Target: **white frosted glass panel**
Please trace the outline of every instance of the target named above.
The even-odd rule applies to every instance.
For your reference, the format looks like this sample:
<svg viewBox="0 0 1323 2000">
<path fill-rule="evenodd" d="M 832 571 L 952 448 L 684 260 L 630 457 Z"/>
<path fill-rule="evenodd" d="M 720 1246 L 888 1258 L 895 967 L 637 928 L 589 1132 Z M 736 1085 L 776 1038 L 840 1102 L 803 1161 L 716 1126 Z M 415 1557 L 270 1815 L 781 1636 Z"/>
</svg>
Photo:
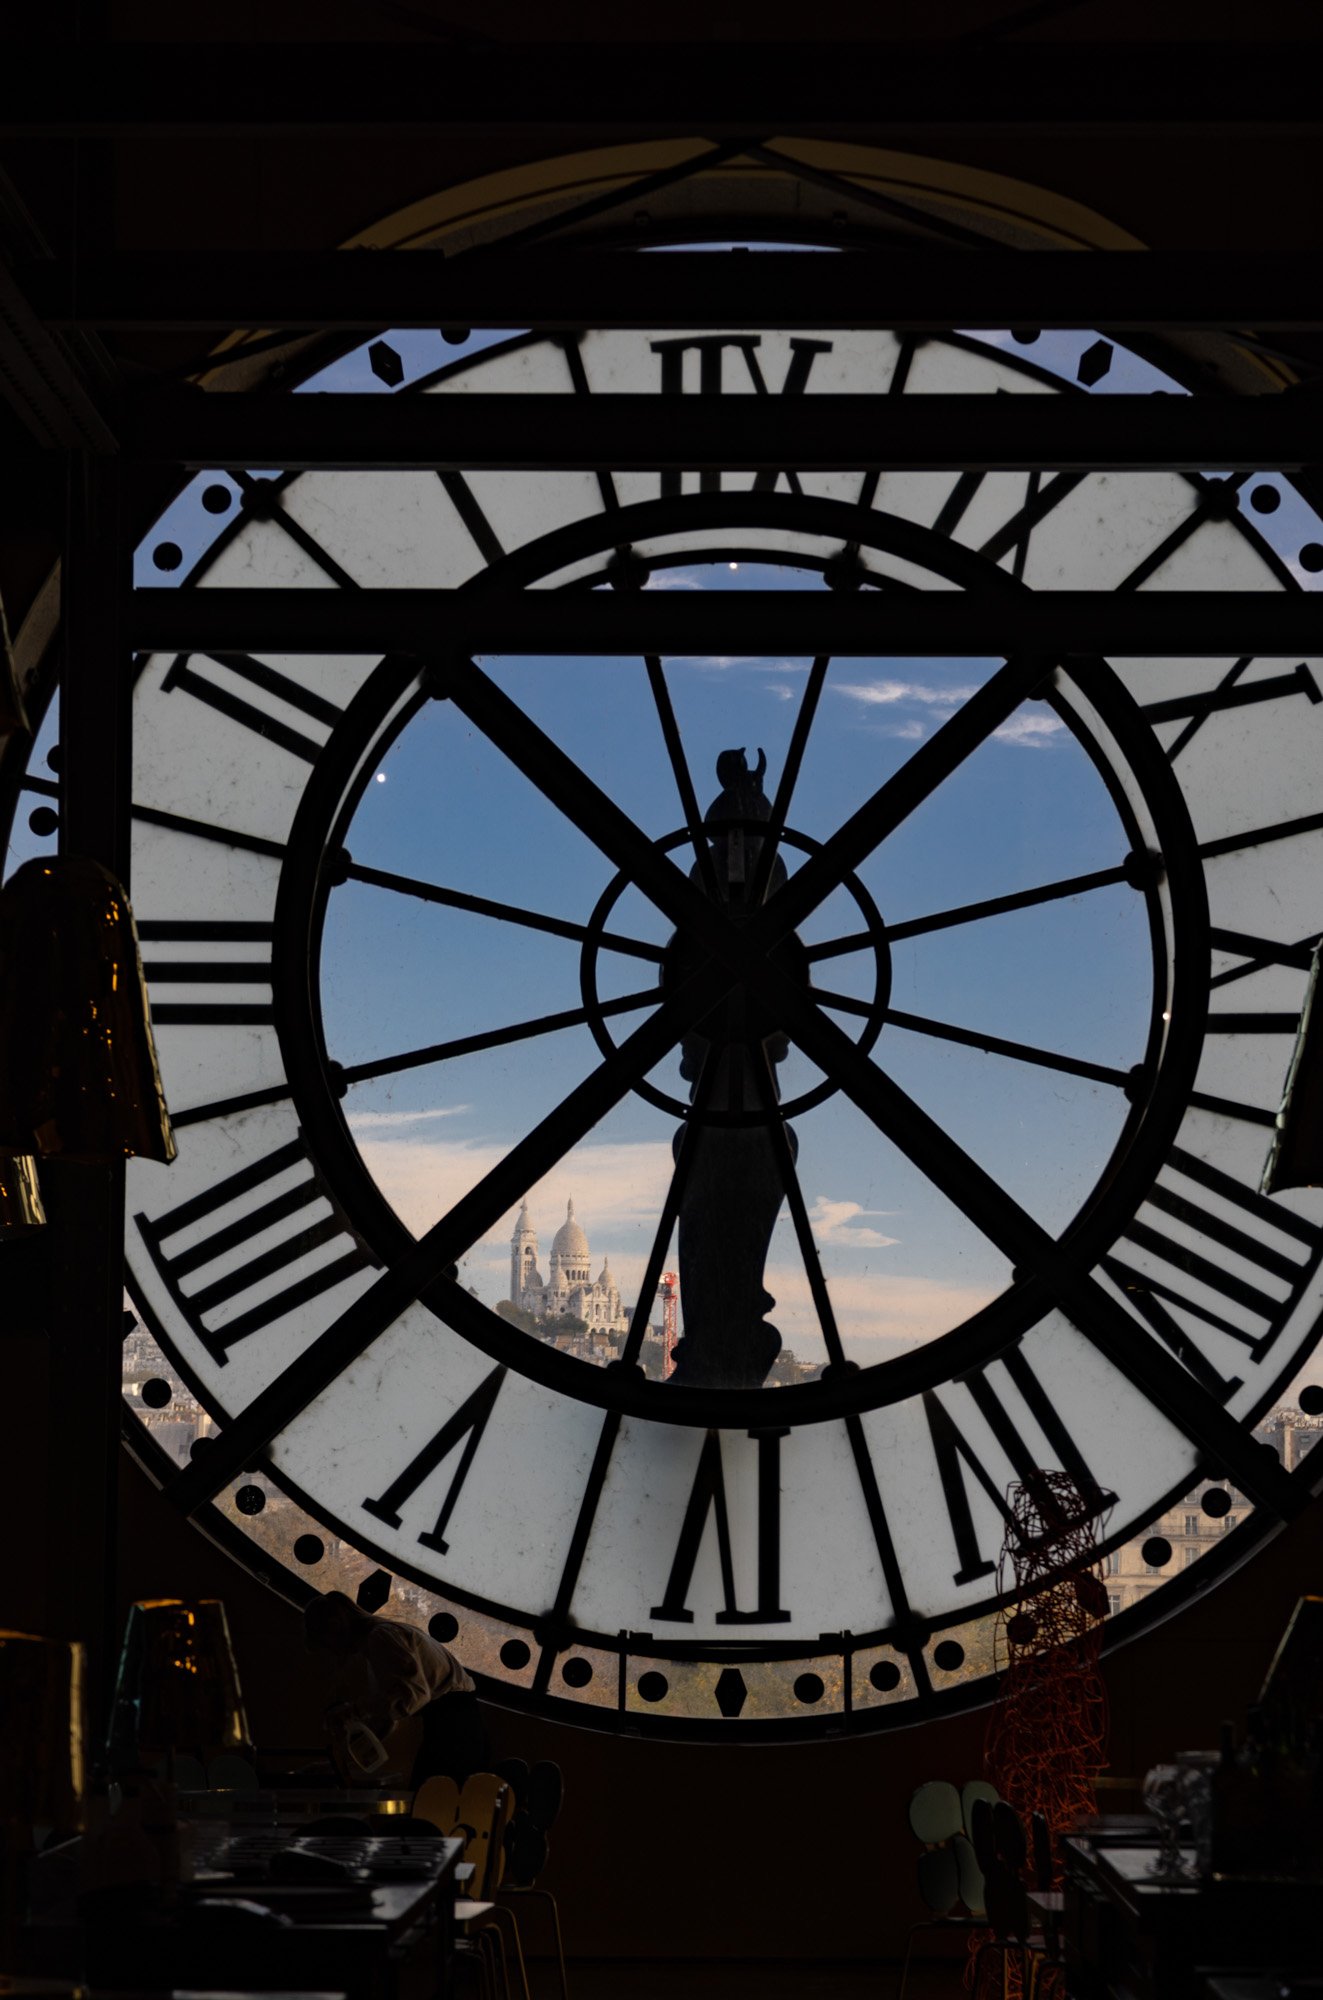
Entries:
<svg viewBox="0 0 1323 2000">
<path fill-rule="evenodd" d="M 243 523 L 228 543 L 211 559 L 198 579 L 199 588 L 335 588 L 339 587 L 309 553 L 274 521 L 254 518 Z"/>
<path fill-rule="evenodd" d="M 1167 556 L 1142 587 L 1151 590 L 1243 590 L 1283 588 L 1279 580 L 1273 577 L 1259 549 L 1230 521 L 1208 520 Z"/>
<path fill-rule="evenodd" d="M 1037 378 L 992 355 L 972 351 L 966 347 L 934 340 L 921 343 L 915 349 L 906 383 L 906 394 L 928 394 L 932 393 L 1029 394 L 1057 393 L 1054 385 Z"/>
<path fill-rule="evenodd" d="M 254 680 L 236 660 L 227 665 L 195 653 L 178 662 L 158 654 L 147 664 L 135 688 L 134 796 L 137 803 L 230 830 L 278 841 L 286 840 L 313 762 L 330 736 L 336 712 L 348 704 L 375 662 L 356 657 L 328 658 L 266 654 L 256 656 L 258 667 L 273 670 L 281 679 L 275 690 Z M 216 702 L 229 703 L 231 712 L 221 712 Z"/>
<path fill-rule="evenodd" d="M 1201 842 L 1250 835 L 1257 828 L 1282 824 L 1315 813 L 1318 801 L 1317 777 L 1323 746 L 1323 705 L 1294 690 L 1247 706 L 1211 715 L 1177 753 L 1174 767 L 1191 805 L 1192 817 Z M 1256 858 L 1261 876 L 1290 877 L 1291 848 L 1274 840 L 1271 852 Z M 1261 662 L 1241 677 L 1247 684 L 1279 678 L 1289 662 Z M 1223 857 L 1213 857 L 1213 870 L 1220 875 L 1227 868 Z"/>
<path fill-rule="evenodd" d="M 500 473 L 474 471 L 465 475 L 468 487 L 503 550 L 509 553 L 569 522 L 588 518 L 603 512 L 603 503 L 595 475 L 584 472 L 538 472 Z"/>
<path fill-rule="evenodd" d="M 284 506 L 363 587 L 455 587 L 485 565 L 434 471 L 304 472 L 286 491 Z"/>
<path fill-rule="evenodd" d="M 275 1461 L 286 1477 L 313 1490 L 354 1536 L 383 1548 L 393 1560 L 433 1577 L 441 1586 L 489 1596 L 532 1613 L 551 1607 L 602 1421 L 601 1411 L 568 1402 L 512 1373 L 505 1375 L 446 1524 L 444 1554 L 418 1541 L 433 1529 L 457 1472 L 463 1441 L 393 1509 L 401 1523 L 395 1528 L 363 1506 L 366 1499 L 378 1501 L 496 1367 L 420 1306 L 411 1308 L 286 1430 L 275 1447 Z"/>
<path fill-rule="evenodd" d="M 779 1475 L 780 1581 L 778 1608 L 791 1612 L 788 1620 L 727 1621 L 715 1507 L 709 1508 L 695 1566 L 683 1602 L 693 1622 L 661 1618 L 681 1531 L 698 1476 L 706 1435 L 683 1427 L 628 1420 L 622 1423 L 572 1608 L 576 1622 L 598 1630 L 648 1630 L 657 1638 L 806 1638 L 833 1629 L 871 1630 L 888 1621 L 890 1609 L 844 1425 L 811 1425 L 781 1439 L 774 1466 Z M 736 1606 L 742 1614 L 768 1608 L 759 1595 L 759 1478 L 770 1476 L 759 1454 L 777 1448 L 759 1444 L 743 1431 L 719 1433 Z"/>
<path fill-rule="evenodd" d="M 535 394 L 572 393 L 572 382 L 560 343 L 549 340 L 521 340 L 504 351 L 488 353 L 478 358 L 475 366 L 448 376 L 432 385 L 426 393 L 440 395 L 475 393 Z"/>
<path fill-rule="evenodd" d="M 1023 576 L 1030 589 L 1117 589 L 1160 543 L 1193 513 L 1199 500 L 1195 488 L 1176 474 L 1093 473 L 1061 497 L 1033 530 Z"/>
</svg>

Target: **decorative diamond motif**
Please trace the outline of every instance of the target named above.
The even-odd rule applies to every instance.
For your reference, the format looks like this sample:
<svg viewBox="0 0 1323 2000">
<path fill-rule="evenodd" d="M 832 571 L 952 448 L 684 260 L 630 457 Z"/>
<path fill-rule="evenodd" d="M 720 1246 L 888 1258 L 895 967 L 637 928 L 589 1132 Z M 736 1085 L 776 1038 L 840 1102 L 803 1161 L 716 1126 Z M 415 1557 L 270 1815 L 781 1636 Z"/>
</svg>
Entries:
<svg viewBox="0 0 1323 2000">
<path fill-rule="evenodd" d="M 723 1716 L 729 1719 L 738 1717 L 748 1697 L 748 1689 L 743 1674 L 738 1668 L 724 1668 L 716 1681 L 715 1694 L 717 1704 Z"/>
<path fill-rule="evenodd" d="M 383 1607 L 389 1598 L 392 1580 L 389 1574 L 381 1569 L 377 1569 L 364 1578 L 356 1593 L 356 1603 L 367 1612 L 375 1613 Z"/>
</svg>

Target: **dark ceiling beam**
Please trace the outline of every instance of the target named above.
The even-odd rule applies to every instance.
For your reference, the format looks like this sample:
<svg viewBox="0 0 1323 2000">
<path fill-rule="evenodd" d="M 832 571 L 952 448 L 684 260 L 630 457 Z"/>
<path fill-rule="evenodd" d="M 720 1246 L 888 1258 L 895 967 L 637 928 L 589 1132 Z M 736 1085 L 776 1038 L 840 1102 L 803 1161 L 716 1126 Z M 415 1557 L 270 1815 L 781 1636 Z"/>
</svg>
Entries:
<svg viewBox="0 0 1323 2000">
<path fill-rule="evenodd" d="M 152 589 L 132 592 L 125 616 L 132 644 L 143 650 L 328 654 L 451 652 L 613 656 L 622 654 L 814 656 L 998 656 L 1021 653 L 1139 656 L 1285 656 L 1323 653 L 1323 596 L 1300 592 L 919 592 L 737 591 L 706 593 L 577 591 L 512 593 L 436 590 Z"/>
<path fill-rule="evenodd" d="M 0 262 L 0 399 L 8 404 L 29 434 L 44 448 L 105 453 L 116 448 L 115 432 L 82 368 L 61 337 L 43 324 L 4 264 Z"/>
<path fill-rule="evenodd" d="M 116 45 L 52 51 L 38 43 L 7 48 L 1 132 L 44 137 L 389 130 L 399 132 L 528 125 L 621 128 L 716 136 L 827 127 L 1001 126 L 1072 127 L 1317 125 L 1323 113 L 1318 81 L 1319 43 L 1275 43 L 1024 43 L 957 50 L 948 43 L 819 41 L 504 45 L 264 44 Z"/>
<path fill-rule="evenodd" d="M 706 467 L 754 471 L 1051 469 L 1293 470 L 1323 461 L 1323 397 L 1286 394 L 1253 397 L 924 395 L 679 396 L 482 393 L 393 397 L 382 394 L 252 396 L 179 392 L 146 398 L 131 407 L 120 424 L 124 449 L 136 457 L 198 469 L 384 467 L 450 470 L 685 470 Z"/>
<path fill-rule="evenodd" d="M 80 264 L 32 263 L 19 276 L 34 313 L 53 328 L 218 333 L 232 328 L 377 330 L 396 327 L 574 330 L 589 326 L 648 329 L 777 327 L 802 329 L 1095 328 L 1123 331 L 1243 327 L 1311 329 L 1323 327 L 1323 293 L 1311 256 L 1220 252 L 978 252 L 900 248 L 827 254 L 769 251 L 635 253 L 557 249 L 504 253 L 497 247 L 446 259 L 439 252 L 173 253 Z"/>
</svg>

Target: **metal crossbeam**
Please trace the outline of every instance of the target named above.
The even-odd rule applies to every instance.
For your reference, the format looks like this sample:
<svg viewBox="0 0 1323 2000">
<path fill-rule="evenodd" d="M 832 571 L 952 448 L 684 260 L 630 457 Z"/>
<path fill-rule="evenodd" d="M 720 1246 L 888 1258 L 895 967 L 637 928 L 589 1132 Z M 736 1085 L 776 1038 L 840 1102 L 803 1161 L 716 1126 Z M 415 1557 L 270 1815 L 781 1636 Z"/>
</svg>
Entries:
<svg viewBox="0 0 1323 2000">
<path fill-rule="evenodd" d="M 879 657 L 1087 653 L 1122 656 L 1323 655 L 1323 596 L 1300 592 L 926 592 L 730 591 L 712 592 L 491 592 L 436 590 L 140 589 L 132 592 L 125 619 L 134 645 L 142 650 L 327 654 L 418 653 L 589 655 L 745 655 Z"/>
<path fill-rule="evenodd" d="M 665 252 L 526 249 L 506 254 L 498 246 L 446 259 L 439 252 L 175 253 L 72 265 L 52 261 L 25 265 L 18 276 L 33 310 L 51 326 L 117 330 L 220 330 L 236 327 L 373 330 L 396 326 L 571 330 L 594 326 L 667 329 L 788 327 L 801 329 L 1100 328 L 1108 330 L 1323 327 L 1323 296 L 1308 255 L 1112 251 L 1095 253 L 900 249 L 813 254 L 789 251 Z"/>
<path fill-rule="evenodd" d="M 8 48 L 1 132 L 34 137 L 381 131 L 399 133 L 528 125 L 619 129 L 625 120 L 658 133 L 732 135 L 752 131 L 967 125 L 1061 127 L 1317 125 L 1321 115 L 1316 42 L 1165 43 L 1022 43 L 953 49 L 949 43 L 806 40 L 775 43 L 562 43 L 458 46 L 429 43 L 312 46 L 266 42 L 257 61 L 249 46 L 211 42 L 201 60 L 197 45 L 152 45 L 149 62 L 134 45 L 63 49 L 56 64 L 43 44 Z"/>
<path fill-rule="evenodd" d="M 365 394 L 260 398 L 236 394 L 154 396 L 132 408 L 120 428 L 125 451 L 197 468 L 429 467 L 444 470 L 614 469 L 843 470 L 1089 469 L 1288 470 L 1323 462 L 1323 399 L 1280 395 L 1239 398 L 929 395 L 691 396 L 476 393 L 395 397 Z"/>
</svg>

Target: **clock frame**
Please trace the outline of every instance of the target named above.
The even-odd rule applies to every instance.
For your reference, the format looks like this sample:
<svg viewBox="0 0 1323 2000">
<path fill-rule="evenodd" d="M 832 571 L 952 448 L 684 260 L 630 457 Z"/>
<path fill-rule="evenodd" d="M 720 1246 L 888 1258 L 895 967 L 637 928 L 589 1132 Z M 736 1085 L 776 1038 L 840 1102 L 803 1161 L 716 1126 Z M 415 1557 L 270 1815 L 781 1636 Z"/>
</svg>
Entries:
<svg viewBox="0 0 1323 2000">
<path fill-rule="evenodd" d="M 627 1371 L 592 1371 L 491 1322 L 441 1275 L 447 1256 L 432 1276 L 442 1318 L 483 1362 L 421 1447 L 429 1466 L 405 1493 L 407 1463 L 375 1483 L 364 1501 L 371 1521 L 337 1509 L 276 1458 L 261 1454 L 258 1470 L 267 1488 L 282 1492 L 315 1523 L 362 1547 L 395 1576 L 410 1578 L 442 1602 L 483 1617 L 493 1632 L 510 1632 L 485 1664 L 487 1686 L 501 1698 L 533 1701 L 602 1725 L 697 1734 L 796 1734 L 807 1730 L 882 1726 L 979 1696 L 961 1661 L 948 1668 L 939 1656 L 991 1617 L 996 1599 L 968 1593 L 942 1606 L 910 1605 L 891 1532 L 886 1497 L 862 1467 L 872 1456 L 864 1417 L 909 1396 L 933 1398 L 940 1415 L 926 1419 L 935 1465 L 932 1501 L 941 1493 L 945 1511 L 938 1519 L 962 1570 L 986 1576 L 992 1567 L 986 1498 L 962 1437 L 938 1391 L 941 1383 L 957 1383 L 984 1426 L 974 1460 L 1014 1410 L 1021 1436 L 1001 1471 L 1021 1469 L 1048 1444 L 1067 1457 L 1072 1433 L 1054 1422 L 1054 1403 L 1024 1352 L 1024 1337 L 1042 1319 L 1048 1294 L 1041 1272 L 1029 1274 L 972 1322 L 919 1350 L 917 1359 L 785 1388 L 700 1394 L 639 1382 Z M 1106 1339 L 1095 1341 L 1093 1352 L 1115 1363 L 1118 1299 L 1138 1263 L 1150 1314 L 1129 1316 L 1119 1355 L 1140 1376 L 1146 1397 L 1165 1399 L 1169 1418 L 1187 1379 L 1202 1399 L 1206 1422 L 1172 1478 L 1147 1496 L 1150 1517 L 1206 1480 L 1234 1475 L 1258 1503 L 1215 1560 L 1223 1565 L 1256 1541 L 1292 1503 L 1283 1480 L 1271 1475 L 1257 1446 L 1237 1447 L 1219 1397 L 1230 1375 L 1199 1347 L 1197 1323 L 1208 1325 L 1209 1270 L 1195 1275 L 1196 1302 L 1173 1290 L 1150 1206 L 1139 1216 L 1165 1165 L 1171 1179 L 1170 1145 L 1190 1105 L 1212 1119 L 1229 1115 L 1209 1107 L 1235 1101 L 1200 1087 L 1196 1072 L 1204 1052 L 1210 936 L 1205 870 L 1225 856 L 1242 865 L 1265 844 L 1220 833 L 1204 836 L 1191 821 L 1175 744 L 1184 732 L 1234 713 L 1246 727 L 1295 704 L 1302 682 L 1251 695 L 1259 679 L 1252 664 L 1222 675 L 1222 687 L 1188 683 L 1170 695 L 1129 662 L 1117 668 L 1083 660 L 1070 663 L 1052 698 L 1059 713 L 1070 712 L 1071 696 L 1092 704 L 1079 730 L 1102 724 L 1121 747 L 1115 761 L 1097 757 L 1137 857 L 1159 852 L 1162 873 L 1135 885 L 1146 900 L 1155 966 L 1166 959 L 1165 975 L 1155 976 L 1129 1134 L 1099 1171 L 1094 1198 L 1068 1230 L 1068 1254 L 1085 1273 L 1106 1257 L 1123 1275 L 1107 1274 Z M 217 697 L 228 689 L 229 721 L 252 731 L 251 710 L 261 713 L 261 741 L 309 766 L 309 781 L 286 840 L 239 825 L 236 851 L 279 866 L 280 878 L 269 912 L 257 916 L 182 918 L 154 903 L 149 869 L 138 893 L 148 971 L 160 946 L 233 946 L 240 956 L 206 961 L 269 967 L 271 1002 L 209 997 L 180 1002 L 157 998 L 156 1017 L 165 1041 L 168 1087 L 171 1032 L 208 1024 L 240 1037 L 270 1029 L 281 1049 L 298 1130 L 234 1170 L 236 1180 L 215 1182 L 240 1200 L 286 1172 L 298 1176 L 299 1209 L 329 1199 L 330 1223 L 322 1238 L 341 1277 L 309 1290 L 303 1305 L 335 1292 L 335 1284 L 371 1285 L 370 1270 L 405 1255 L 407 1231 L 365 1180 L 361 1162 L 340 1119 L 309 970 L 330 893 L 327 860 L 342 845 L 355 787 L 363 792 L 369 710 L 377 727 L 392 703 L 417 685 L 417 701 L 434 699 L 436 682 L 422 688 L 417 660 L 389 663 L 371 675 L 346 676 L 344 703 L 309 685 L 301 670 L 268 664 L 237 691 L 233 676 L 222 688 L 206 666 L 186 660 L 143 665 L 144 690 L 157 673 L 161 691 L 199 698 L 214 712 L 226 712 Z M 692 1432 L 690 1462 L 671 1497 L 662 1577 L 639 1601 L 642 1624 L 576 1622 L 566 1563 L 559 1566 L 557 1592 L 533 1604 L 442 1574 L 417 1547 L 444 1557 L 464 1488 L 449 1486 L 408 1525 L 412 1550 L 373 1534 L 373 1523 L 397 1529 L 424 1484 L 481 1448 L 496 1400 L 489 1363 L 595 1414 L 596 1439 L 580 1474 L 584 1495 L 606 1490 L 611 1456 L 622 1425 Z M 478 569 L 472 588 L 537 587 L 548 573 L 608 563 L 621 548 L 636 552 L 682 535 L 688 560 L 752 561 L 785 558 L 788 537 L 796 564 L 823 573 L 848 550 L 867 567 L 870 552 L 944 572 L 944 582 L 1010 590 L 1030 587 L 1028 546 L 1008 543 L 1002 558 L 977 555 L 958 540 L 959 526 L 978 496 L 972 492 L 956 514 L 959 480 L 947 481 L 948 525 L 941 529 L 876 507 L 864 533 L 850 529 L 851 504 L 796 479 L 791 490 L 709 493 L 668 490 L 664 474 L 657 498 L 617 504 L 618 520 L 602 507 Z M 836 1425 L 859 1480 L 858 1511 L 867 1523 L 872 1559 L 889 1595 L 890 1616 L 842 1630 L 819 1618 L 817 1632 L 761 1630 L 794 1622 L 782 1601 L 779 1532 L 768 1539 L 773 1494 L 785 1476 L 781 1436 Z M 1285 1330 L 1292 1315 L 1306 1320 L 1319 1260 L 1319 1232 L 1308 1196 L 1269 1206 L 1244 1181 L 1242 1144 L 1236 1154 L 1241 1193 L 1229 1194 L 1225 1167 L 1209 1160 L 1167 1200 L 1182 1204 L 1177 1227 L 1194 1233 L 1184 1252 L 1209 1266 L 1226 1250 L 1279 1280 L 1271 1294 L 1243 1279 L 1232 1305 L 1244 1315 L 1262 1311 L 1247 1295 L 1271 1298 L 1273 1333 L 1257 1335 L 1266 1355 L 1281 1351 L 1236 1410 L 1235 1425 L 1246 1440 L 1257 1417 L 1288 1385 L 1311 1349 L 1312 1328 Z M 135 1305 L 183 1383 L 218 1414 L 229 1415 L 204 1367 L 207 1332 L 192 1275 L 209 1261 L 196 1255 L 221 1208 L 203 1188 L 176 1200 L 166 1187 L 160 1204 L 137 1206 L 136 1266 L 130 1258 Z M 1211 919 L 1214 982 L 1237 976 L 1257 980 L 1251 935 L 1217 919 Z M 239 519 L 198 562 L 196 581 L 232 540 L 285 511 L 289 479 L 251 497 Z M 1269 587 L 1293 584 L 1277 554 L 1237 521 Z M 685 1632 L 690 1587 L 705 1576 L 709 1599 L 705 1637 Z M 1267 830 L 1272 843 L 1311 841 L 1314 831 L 1301 812 Z M 169 824 L 172 806 L 146 804 L 139 823 L 166 838 L 188 836 Z M 228 1115 L 242 1121 L 266 1108 L 257 1100 L 278 1086 L 257 1081 L 230 1096 L 248 1100 Z M 1262 1131 L 1265 1152 L 1272 1108 L 1261 1062 L 1251 1124 Z M 1118 1523 L 1099 1505 L 1102 1546 L 1113 1546 L 1140 1525 L 1133 1513 Z M 1274 977 L 1300 974 L 1300 939 L 1280 940 Z M 1192 481 L 1193 511 L 1211 524 L 1218 519 L 1210 481 Z M 1053 378 L 1018 357 L 994 359 L 1041 389 Z M 593 1534 L 580 1505 L 567 1544 L 582 1560 Z M 205 1098 L 184 1102 L 178 1122 L 185 1134 L 203 1124 Z M 735 1508 L 738 1485 L 745 1529 L 719 1533 L 717 1514 Z M 555 343 L 508 342 L 492 355 L 498 364 L 538 346 L 550 350 Z M 933 343 L 978 362 L 990 354 L 975 341 Z M 663 379 L 680 343 L 647 342 L 641 335 L 637 344 L 660 354 Z M 1226 1036 L 1284 1035 L 1280 1017 L 1273 1029 L 1244 1025 Z M 187 1353 L 179 1345 L 191 1313 L 201 1352 Z M 253 1307 L 252 1337 L 264 1333 L 270 1298 Z M 181 1235 L 195 1261 L 183 1271 L 173 1245 Z M 480 358 L 456 364 L 441 380 L 454 383 L 466 367 L 483 368 Z M 472 515 L 457 507 L 459 521 L 482 551 Z M 747 1564 L 735 1586 L 720 1581 L 738 1558 Z M 586 1661 L 592 1672 L 576 1686 L 566 1667 Z M 645 1629 L 668 1607 L 672 1615 L 667 1632 Z M 273 1278 L 289 1265 L 277 1246 L 269 1270 Z M 800 350 L 791 343 L 784 373 L 789 384 Z M 307 716 L 307 728 L 289 721 L 290 705 Z M 166 1324 L 171 1303 L 182 1317 L 173 1328 Z M 725 344 L 747 357 L 749 349 L 733 338 Z M 282 1163 L 270 1176 L 263 1169 L 278 1154 Z M 670 1676 L 667 1692 L 657 1695 L 656 1680 Z M 490 697 L 473 676 L 473 688 L 490 706 Z M 1238 1323 L 1231 1337 L 1243 1341 L 1248 1327 Z M 735 1472 L 727 1462 L 737 1450 L 742 1462 Z M 1180 1594 L 1174 1584 L 1161 1593 L 1169 1601 Z M 1032 512 L 1040 488 L 1023 503 Z M 455 1612 L 433 1612 L 444 1624 Z M 1282 1017 L 1289 1008 L 1259 1009 Z M 599 1699 L 608 1682 L 614 1699 Z M 1099 1496 L 1112 1489 L 1093 1480 Z M 1052 519 L 1045 509 L 1032 526 Z M 252 1467 L 232 1469 L 251 1479 Z M 1136 796 L 1127 795 L 1122 769 Z"/>
</svg>

